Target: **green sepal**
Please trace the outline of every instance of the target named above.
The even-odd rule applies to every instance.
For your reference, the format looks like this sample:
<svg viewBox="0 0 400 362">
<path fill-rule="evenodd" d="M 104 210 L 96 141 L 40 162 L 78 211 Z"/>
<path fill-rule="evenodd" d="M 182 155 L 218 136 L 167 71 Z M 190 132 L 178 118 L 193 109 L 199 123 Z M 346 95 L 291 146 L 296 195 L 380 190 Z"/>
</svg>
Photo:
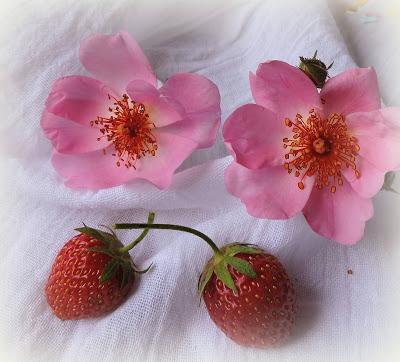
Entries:
<svg viewBox="0 0 400 362">
<path fill-rule="evenodd" d="M 234 294 L 237 294 L 237 288 L 228 267 L 228 265 L 241 274 L 251 278 L 256 278 L 257 275 L 251 264 L 247 261 L 234 256 L 240 253 L 253 255 L 258 254 L 265 253 L 265 251 L 257 246 L 249 243 L 230 243 L 221 248 L 219 253 L 215 253 L 214 257 L 210 259 L 204 268 L 202 273 L 199 278 L 197 288 L 201 299 L 205 290 L 214 272 L 218 279 L 227 287 L 232 290 Z"/>
<path fill-rule="evenodd" d="M 263 250 L 259 248 L 256 246 L 252 246 L 252 244 L 239 243 L 235 243 L 235 244 L 228 245 L 226 248 L 226 255 L 231 256 L 235 256 L 235 255 L 240 253 L 251 254 L 258 254 L 263 253 Z"/>
<path fill-rule="evenodd" d="M 212 267 L 210 267 L 204 271 L 200 276 L 198 283 L 198 292 L 200 296 L 201 297 L 207 284 L 211 278 L 213 274 L 214 271 Z"/>
<path fill-rule="evenodd" d="M 89 227 L 84 224 L 83 223 L 84 227 L 76 228 L 75 230 L 79 232 L 90 236 L 96 239 L 101 241 L 107 245 L 105 246 L 110 246 L 117 240 L 115 236 L 115 233 L 114 235 L 106 232 L 101 231 L 101 230 Z"/>
<path fill-rule="evenodd" d="M 225 256 L 224 259 L 226 263 L 230 265 L 240 273 L 247 276 L 252 278 L 256 278 L 257 276 L 256 272 L 254 270 L 250 264 L 250 263 L 245 260 L 235 257 L 229 256 Z"/>
<path fill-rule="evenodd" d="M 93 246 L 95 247 L 90 247 L 89 250 L 92 251 L 106 254 L 112 257 L 114 257 L 116 256 L 115 252 L 113 252 L 111 248 L 104 247 L 102 246 Z"/>
<path fill-rule="evenodd" d="M 230 273 L 227 266 L 227 264 L 224 260 L 215 265 L 214 271 L 216 274 L 219 280 L 224 284 L 230 289 L 232 290 L 234 294 L 237 294 L 237 289 Z"/>
<path fill-rule="evenodd" d="M 110 233 L 116 240 L 117 238 L 117 236 L 113 229 L 106 225 L 102 224 L 98 225 L 108 230 L 109 231 L 109 235 Z M 100 232 L 102 232 L 101 229 Z"/>
<path fill-rule="evenodd" d="M 122 277 L 120 287 L 120 289 L 122 289 L 128 284 L 131 277 L 132 277 L 132 273 L 134 273 L 134 271 L 132 267 L 129 262 L 124 262 L 120 264 L 122 269 Z"/>
<path fill-rule="evenodd" d="M 152 268 L 153 264 L 152 262 L 146 269 L 142 270 L 140 270 L 135 267 L 133 269 L 136 273 L 140 274 L 144 274 L 146 273 Z"/>
<path fill-rule="evenodd" d="M 100 284 L 103 284 L 114 276 L 117 270 L 117 268 L 120 263 L 118 259 L 112 259 L 106 266 L 103 272 L 100 277 Z"/>
<path fill-rule="evenodd" d="M 102 284 L 114 277 L 119 267 L 122 269 L 122 277 L 120 287 L 122 289 L 128 284 L 129 280 L 134 272 L 133 263 L 131 258 L 128 252 L 121 252 L 120 249 L 122 244 L 118 239 L 114 231 L 106 226 L 102 226 L 111 232 L 106 232 L 101 230 L 89 227 L 83 223 L 84 227 L 74 229 L 79 232 L 90 236 L 98 240 L 102 241 L 103 245 L 93 246 L 88 249 L 92 251 L 106 254 L 112 258 L 104 269 L 99 279 L 100 284 Z"/>
</svg>

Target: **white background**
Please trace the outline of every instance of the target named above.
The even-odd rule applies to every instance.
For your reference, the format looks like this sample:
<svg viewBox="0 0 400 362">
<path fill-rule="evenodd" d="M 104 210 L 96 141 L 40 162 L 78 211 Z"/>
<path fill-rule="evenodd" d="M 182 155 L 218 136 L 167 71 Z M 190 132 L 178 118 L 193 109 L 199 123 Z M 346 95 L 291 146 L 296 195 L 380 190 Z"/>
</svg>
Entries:
<svg viewBox="0 0 400 362">
<path fill-rule="evenodd" d="M 386 1 L 371 1 L 356 13 L 346 13 L 347 1 L 331 1 L 329 5 L 340 27 L 338 31 L 332 14 L 322 1 L 144 1 L 6 1 L 1 3 L 0 71 L 2 121 L 0 125 L 2 164 L 1 179 L 2 202 L 0 210 L 2 253 L 0 265 L 0 343 L 7 360 L 64 361 L 176 360 L 183 361 L 234 360 L 307 361 L 393 361 L 399 356 L 400 297 L 399 195 L 382 191 L 374 200 L 375 216 L 367 225 L 364 239 L 352 247 L 342 246 L 317 236 L 308 227 L 302 216 L 286 221 L 257 220 L 247 215 L 243 205 L 226 193 L 223 183 L 223 170 L 230 162 L 220 136 L 212 149 L 196 152 L 182 167 L 171 189 L 161 192 L 142 183 L 92 193 L 65 189 L 50 165 L 49 159 L 51 147 L 39 128 L 40 115 L 52 81 L 58 77 L 69 74 L 86 74 L 78 59 L 78 47 L 81 39 L 95 32 L 111 33 L 125 28 L 140 42 L 161 81 L 179 71 L 198 72 L 207 76 L 219 86 L 222 98 L 223 121 L 237 106 L 252 101 L 248 81 L 248 72 L 267 59 L 281 59 L 296 65 L 299 55 L 311 55 L 316 48 L 326 63 L 335 60 L 332 76 L 354 65 L 351 55 L 361 66 L 373 65 L 377 68 L 384 102 L 389 105 L 400 105 L 399 73 L 395 66 L 400 64 L 396 23 L 398 19 Z M 84 221 L 91 225 L 146 220 L 146 210 L 156 210 L 158 222 L 176 222 L 195 227 L 209 234 L 219 245 L 236 240 L 256 243 L 280 257 L 288 269 L 298 291 L 299 309 L 295 334 L 287 344 L 278 349 L 263 351 L 239 347 L 225 337 L 210 321 L 203 305 L 199 307 L 195 289 L 198 274 L 211 253 L 201 241 L 187 235 L 154 231 L 133 253 L 138 264 L 144 267 L 153 262 L 156 266 L 137 283 L 133 294 L 116 312 L 99 319 L 74 322 L 62 322 L 53 317 L 45 302 L 43 290 L 53 259 L 66 240 L 74 235 L 72 229 Z M 363 24 L 363 11 L 382 14 L 376 22 Z M 127 243 L 135 233 L 121 233 L 122 240 Z M 350 267 L 354 275 L 346 274 Z"/>
</svg>

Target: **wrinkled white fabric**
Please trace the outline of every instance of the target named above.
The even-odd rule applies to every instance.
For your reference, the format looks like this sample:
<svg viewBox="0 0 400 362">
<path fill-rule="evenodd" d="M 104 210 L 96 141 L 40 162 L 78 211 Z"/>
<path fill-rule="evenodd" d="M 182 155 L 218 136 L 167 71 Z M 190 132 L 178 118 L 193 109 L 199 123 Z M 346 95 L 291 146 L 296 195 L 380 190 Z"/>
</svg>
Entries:
<svg viewBox="0 0 400 362">
<path fill-rule="evenodd" d="M 2 181 L 0 284 L 0 349 L 9 360 L 26 361 L 260 361 L 389 361 L 397 355 L 400 320 L 399 269 L 396 263 L 399 252 L 396 237 L 400 197 L 383 191 L 375 199 L 375 217 L 367 225 L 364 239 L 355 246 L 347 247 L 322 238 L 312 232 L 301 215 L 288 221 L 268 221 L 250 217 L 241 203 L 226 192 L 223 181 L 223 171 L 232 160 L 222 144 L 221 131 L 213 148 L 196 152 L 182 165 L 170 190 L 160 191 L 144 182 L 93 192 L 65 189 L 50 163 L 51 146 L 39 127 L 40 117 L 52 80 L 68 74 L 87 74 L 77 58 L 80 40 L 95 32 L 112 33 L 122 29 L 127 30 L 139 41 L 161 81 L 178 72 L 195 72 L 207 76 L 218 85 L 222 99 L 222 121 L 238 106 L 252 101 L 248 78 L 249 71 L 255 71 L 258 64 L 268 59 L 280 59 L 297 65 L 299 55 L 311 56 L 316 48 L 327 63 L 336 62 L 331 74 L 336 74 L 354 64 L 329 12 L 323 2 L 280 0 L 196 2 L 179 0 L 155 1 L 68 1 L 58 2 L 31 1 L 10 4 L 2 25 L 1 48 L 2 120 L 0 124 L 2 163 Z M 132 252 L 135 262 L 143 268 L 153 263 L 152 270 L 137 280 L 134 290 L 127 301 L 113 313 L 91 320 L 62 322 L 53 316 L 46 303 L 43 290 L 54 258 L 64 243 L 74 235 L 73 228 L 84 222 L 92 226 L 122 222 L 144 222 L 148 210 L 156 211 L 156 222 L 180 223 L 203 231 L 220 244 L 241 241 L 257 244 L 280 257 L 292 278 L 298 294 L 299 311 L 294 336 L 282 347 L 267 351 L 243 348 L 230 341 L 211 322 L 203 305 L 199 306 L 196 290 L 197 279 L 211 252 L 205 243 L 191 235 L 167 231 L 151 231 L 146 239 Z M 126 231 L 119 233 L 125 244 L 134 238 L 137 233 Z"/>
</svg>

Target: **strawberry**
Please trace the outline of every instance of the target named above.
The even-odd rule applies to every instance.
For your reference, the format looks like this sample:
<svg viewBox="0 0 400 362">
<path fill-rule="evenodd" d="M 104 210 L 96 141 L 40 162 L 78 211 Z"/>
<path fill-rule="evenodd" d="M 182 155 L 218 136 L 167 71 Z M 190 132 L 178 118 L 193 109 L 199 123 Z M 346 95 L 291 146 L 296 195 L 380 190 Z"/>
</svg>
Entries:
<svg viewBox="0 0 400 362">
<path fill-rule="evenodd" d="M 276 346 L 288 338 L 294 326 L 295 310 L 295 293 L 285 269 L 276 257 L 252 246 L 241 244 L 230 244 L 220 249 L 221 254 L 214 256 L 207 264 L 199 280 L 199 291 L 202 296 L 211 318 L 218 327 L 230 338 L 240 345 L 262 348 Z"/>
<path fill-rule="evenodd" d="M 212 248 L 214 255 L 207 263 L 199 279 L 198 290 L 204 301 L 212 320 L 225 334 L 237 343 L 246 346 L 264 348 L 278 345 L 288 338 L 294 326 L 295 310 L 295 291 L 284 268 L 277 258 L 261 249 L 252 245 L 235 243 L 227 245 L 219 249 L 215 243 L 206 235 L 197 230 L 185 226 L 169 224 L 147 224 L 131 223 L 129 224 L 115 224 L 114 229 L 153 229 L 174 230 L 193 234 L 201 238 Z"/>
<path fill-rule="evenodd" d="M 80 233 L 67 242 L 59 252 L 52 267 L 45 289 L 47 301 L 56 316 L 63 320 L 72 320 L 96 317 L 111 311 L 120 305 L 127 296 L 133 285 L 136 273 L 147 272 L 137 270 L 128 251 L 144 238 L 148 231 L 146 228 L 137 239 L 126 247 L 118 240 L 114 232 L 106 232 L 85 226 L 77 229 Z M 149 214 L 149 222 L 153 222 L 154 214 Z"/>
</svg>

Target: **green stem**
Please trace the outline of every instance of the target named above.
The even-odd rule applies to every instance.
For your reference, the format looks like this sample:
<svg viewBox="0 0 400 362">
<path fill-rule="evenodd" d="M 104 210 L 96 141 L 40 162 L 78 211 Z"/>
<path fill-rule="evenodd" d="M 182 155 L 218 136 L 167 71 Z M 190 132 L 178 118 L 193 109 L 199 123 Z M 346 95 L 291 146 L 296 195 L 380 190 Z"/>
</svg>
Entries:
<svg viewBox="0 0 400 362">
<path fill-rule="evenodd" d="M 221 255 L 221 252 L 215 243 L 206 235 L 197 230 L 187 227 L 179 225 L 168 224 L 134 223 L 123 223 L 119 224 L 115 224 L 113 229 L 156 229 L 173 230 L 185 232 L 190 233 L 199 237 L 203 239 L 212 249 L 216 255 Z"/>
<path fill-rule="evenodd" d="M 150 229 L 147 226 L 138 237 L 133 241 L 129 244 L 119 249 L 120 252 L 123 253 L 127 252 L 133 248 L 138 244 L 145 238 L 148 233 Z M 155 213 L 153 212 L 149 212 L 147 223 L 146 225 L 152 225 L 155 217 Z"/>
</svg>

